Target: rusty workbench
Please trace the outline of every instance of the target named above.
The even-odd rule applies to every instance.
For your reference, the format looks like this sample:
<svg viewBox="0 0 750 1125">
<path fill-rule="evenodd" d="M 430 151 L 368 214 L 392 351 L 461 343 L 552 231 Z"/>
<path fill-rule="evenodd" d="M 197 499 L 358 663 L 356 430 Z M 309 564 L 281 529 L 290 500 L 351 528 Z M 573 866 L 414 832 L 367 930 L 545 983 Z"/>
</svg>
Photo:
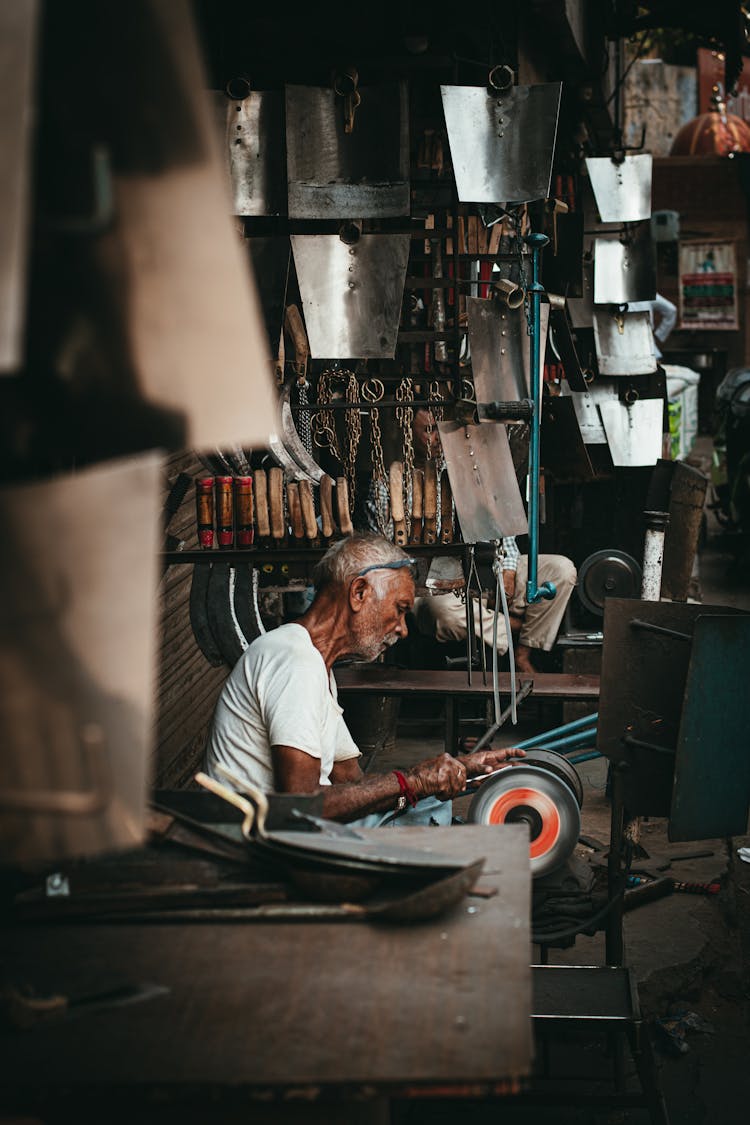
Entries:
<svg viewBox="0 0 750 1125">
<path fill-rule="evenodd" d="M 481 671 L 473 670 L 470 685 L 466 671 L 398 669 L 384 665 L 369 664 L 363 665 L 336 667 L 335 674 L 339 695 L 345 697 L 349 693 L 409 696 L 440 696 L 445 703 L 445 749 L 455 753 L 459 732 L 456 702 L 464 698 L 492 698 L 492 681 L 489 672 L 485 686 Z M 597 703 L 599 698 L 599 675 L 534 673 L 534 677 L 518 674 L 516 678 L 518 689 L 531 683 L 529 695 L 535 698 Z M 499 673 L 499 690 L 505 703 L 510 699 L 510 673 Z"/>
<path fill-rule="evenodd" d="M 526 830 L 516 826 L 409 829 L 409 844 L 469 859 L 486 856 L 480 896 L 470 896 L 436 920 L 406 926 L 353 922 L 241 922 L 21 925 L 0 932 L 6 979 L 33 986 L 39 995 L 60 992 L 74 998 L 124 983 L 152 982 L 169 990 L 157 998 L 23 1031 L 0 1030 L 0 1096 L 6 1110 L 35 1114 L 74 1108 L 77 1121 L 115 1119 L 116 1112 L 157 1106 L 160 1121 L 184 1120 L 184 1112 L 207 1107 L 217 1123 L 239 1105 L 252 1122 L 278 1121 L 281 1100 L 303 1099 L 308 1106 L 322 1101 L 427 1094 L 483 1096 L 501 1090 L 529 1073 L 531 1063 L 530 878 Z"/>
</svg>

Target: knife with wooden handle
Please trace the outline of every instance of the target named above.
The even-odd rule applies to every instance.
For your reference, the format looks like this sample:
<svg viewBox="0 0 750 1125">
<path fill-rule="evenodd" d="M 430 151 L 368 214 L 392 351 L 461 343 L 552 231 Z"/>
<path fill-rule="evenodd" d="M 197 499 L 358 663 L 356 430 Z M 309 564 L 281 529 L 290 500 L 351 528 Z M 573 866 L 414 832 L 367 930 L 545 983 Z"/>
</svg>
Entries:
<svg viewBox="0 0 750 1125">
<path fill-rule="evenodd" d="M 336 483 L 336 489 L 337 509 L 340 529 L 343 536 L 351 535 L 353 532 L 353 527 L 349 510 L 349 501 L 348 484 L 345 477 L 338 477 Z"/>
<path fill-rule="evenodd" d="M 427 462 L 424 471 L 424 544 L 435 544 L 437 539 L 437 480 L 434 462 Z"/>
<path fill-rule="evenodd" d="M 407 536 L 403 494 L 403 464 L 397 460 L 391 464 L 389 474 L 391 513 L 394 529 L 394 542 L 401 547 L 406 546 Z"/>
<path fill-rule="evenodd" d="M 318 526 L 315 511 L 315 507 L 312 486 L 311 482 L 302 480 L 299 484 L 299 496 L 304 533 L 309 545 L 315 542 L 318 536 Z"/>
<path fill-rule="evenodd" d="M 422 538 L 424 472 L 420 469 L 414 469 L 412 479 L 412 507 L 411 530 L 409 543 L 413 545 L 421 544 Z"/>
<path fill-rule="evenodd" d="M 326 474 L 321 478 L 320 485 L 320 494 L 321 530 L 324 540 L 330 540 L 334 534 L 336 529 L 333 518 L 333 481 L 331 477 Z"/>
<path fill-rule="evenodd" d="M 236 540 L 238 548 L 248 548 L 252 546 L 254 537 L 253 484 L 252 476 L 248 475 L 234 477 L 234 496 L 235 508 Z"/>
<path fill-rule="evenodd" d="M 283 470 L 275 467 L 268 471 L 268 494 L 271 536 L 276 542 L 283 542 L 286 534 L 284 517 Z"/>
<path fill-rule="evenodd" d="M 440 485 L 441 506 L 440 504 L 441 518 L 440 539 L 443 544 L 448 544 L 453 542 L 454 537 L 453 514 L 453 503 L 452 492 L 447 471 L 444 470 L 441 476 Z"/>
<path fill-rule="evenodd" d="M 295 482 L 288 482 L 286 486 L 289 520 L 292 530 L 292 535 L 295 541 L 299 541 L 303 539 L 304 533 L 301 504 L 299 492 L 299 485 Z"/>
<path fill-rule="evenodd" d="M 257 534 L 260 539 L 267 539 L 270 535 L 269 511 L 268 506 L 268 485 L 267 474 L 265 470 L 257 469 L 254 474 L 256 520 Z"/>
</svg>

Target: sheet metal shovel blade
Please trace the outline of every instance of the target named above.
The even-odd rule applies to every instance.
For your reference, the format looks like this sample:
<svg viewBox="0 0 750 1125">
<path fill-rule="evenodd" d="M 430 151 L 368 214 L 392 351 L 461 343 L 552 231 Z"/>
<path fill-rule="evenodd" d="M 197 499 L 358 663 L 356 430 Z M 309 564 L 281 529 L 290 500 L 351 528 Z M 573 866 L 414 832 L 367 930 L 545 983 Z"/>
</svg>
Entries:
<svg viewBox="0 0 750 1125">
<path fill-rule="evenodd" d="M 615 315 L 604 309 L 596 309 L 594 315 L 594 336 L 599 372 L 603 376 L 628 376 L 655 373 L 657 366 L 650 317 L 648 312 L 628 312 Z"/>
<path fill-rule="evenodd" d="M 661 399 L 640 399 L 630 405 L 616 401 L 598 403 L 614 466 L 629 467 L 654 465 L 661 454 L 663 419 L 663 403 Z"/>
<path fill-rule="evenodd" d="M 286 86 L 286 101 L 288 193 L 289 217 L 304 219 L 386 217 L 408 215 L 410 207 L 409 172 L 408 98 L 406 83 L 394 82 L 360 88 L 354 127 L 350 133 L 345 133 L 343 101 L 331 88 Z"/>
<path fill-rule="evenodd" d="M 270 216 L 283 215 L 286 211 L 286 172 L 284 156 L 284 123 L 282 94 L 276 91 L 252 91 L 243 99 L 232 99 L 220 91 L 213 91 L 214 108 L 219 128 L 220 140 L 230 178 L 234 214 L 242 216 Z"/>
<path fill-rule="evenodd" d="M 656 293 L 656 277 L 654 248 L 645 225 L 627 243 L 618 239 L 596 238 L 594 245 L 594 304 L 624 305 L 631 302 L 654 300 Z"/>
<path fill-rule="evenodd" d="M 522 202 L 548 198 L 557 129 L 562 83 L 551 83 L 532 86 L 515 86 L 505 92 L 490 94 L 486 87 L 441 86 L 442 100 L 459 199 L 463 202 Z"/>
<path fill-rule="evenodd" d="M 467 301 L 469 338 L 471 347 L 472 369 L 477 402 L 518 401 L 530 396 L 530 344 L 524 307 L 509 309 L 503 302 L 469 297 Z M 542 374 L 550 309 L 546 302 L 540 308 L 540 381 Z"/>
<path fill-rule="evenodd" d="M 394 358 L 411 237 L 407 235 L 362 235 L 355 245 L 347 245 L 336 235 L 292 235 L 292 247 L 310 345 L 310 353 L 313 358 Z"/>
<path fill-rule="evenodd" d="M 466 543 L 485 542 L 526 533 L 529 528 L 517 481 L 505 425 L 489 422 L 466 425 L 450 421 L 440 421 L 438 425 L 448 474 L 463 538 Z"/>
<path fill-rule="evenodd" d="M 608 157 L 586 158 L 586 165 L 599 214 L 602 222 L 634 222 L 650 219 L 652 208 L 651 197 L 653 157 L 649 154 L 628 156 L 619 163 Z"/>
</svg>

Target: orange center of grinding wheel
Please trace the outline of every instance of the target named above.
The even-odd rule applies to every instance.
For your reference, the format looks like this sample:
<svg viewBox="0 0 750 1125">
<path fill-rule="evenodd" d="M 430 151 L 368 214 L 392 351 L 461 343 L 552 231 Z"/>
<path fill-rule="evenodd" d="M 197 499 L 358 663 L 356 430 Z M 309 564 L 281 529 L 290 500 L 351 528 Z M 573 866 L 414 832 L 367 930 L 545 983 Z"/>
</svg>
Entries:
<svg viewBox="0 0 750 1125">
<path fill-rule="evenodd" d="M 560 834 L 560 817 L 557 807 L 548 795 L 533 789 L 520 787 L 501 794 L 490 808 L 487 823 L 493 825 L 509 822 L 520 822 L 525 819 L 522 811 L 524 807 L 535 811 L 541 821 L 541 827 L 536 836 L 532 836 L 529 856 L 533 859 L 546 854 L 555 846 Z"/>
</svg>

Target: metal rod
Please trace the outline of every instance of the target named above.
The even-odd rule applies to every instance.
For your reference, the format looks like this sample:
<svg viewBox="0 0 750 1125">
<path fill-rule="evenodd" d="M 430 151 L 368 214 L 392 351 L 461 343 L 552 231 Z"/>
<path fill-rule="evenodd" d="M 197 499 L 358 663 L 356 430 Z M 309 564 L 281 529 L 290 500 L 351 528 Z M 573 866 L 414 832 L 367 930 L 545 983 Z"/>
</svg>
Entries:
<svg viewBox="0 0 750 1125">
<path fill-rule="evenodd" d="M 638 739 L 626 734 L 621 740 L 626 746 L 644 749 L 657 753 L 673 756 L 676 754 L 676 750 L 671 748 L 665 747 Z"/>
<path fill-rule="evenodd" d="M 477 742 L 473 748 L 472 752 L 476 752 L 484 748 L 491 740 L 512 713 L 513 709 L 513 702 L 511 702 L 502 712 L 497 723 L 493 723 Z M 525 680 L 516 695 L 516 704 L 520 703 L 529 695 L 533 688 L 533 680 Z"/>
<path fill-rule="evenodd" d="M 649 622 L 638 619 L 633 619 L 630 623 L 630 627 L 640 628 L 649 631 L 687 641 L 692 641 L 692 635 L 668 628 L 655 625 Z"/>
<path fill-rule="evenodd" d="M 578 764 L 604 756 L 599 751 L 593 750 L 589 752 L 581 754 L 575 757 L 570 757 L 566 760 L 572 764 Z"/>
<path fill-rule="evenodd" d="M 541 413 L 541 391 L 539 375 L 540 361 L 540 337 L 541 295 L 544 290 L 540 280 L 540 262 L 542 249 L 550 242 L 546 235 L 536 232 L 529 235 L 526 240 L 532 251 L 532 284 L 530 288 L 531 302 L 530 335 L 530 366 L 531 398 L 533 406 L 530 430 L 528 522 L 529 528 L 529 557 L 527 591 L 527 604 L 534 604 L 542 598 L 552 599 L 557 591 L 552 583 L 546 581 L 540 588 L 537 583 L 539 524 L 540 417 Z"/>
<path fill-rule="evenodd" d="M 583 741 L 590 741 L 596 734 L 596 727 L 591 728 L 575 733 L 568 736 L 550 741 L 535 742 L 534 746 L 550 750 L 575 746 Z"/>
<path fill-rule="evenodd" d="M 598 712 L 586 717 L 572 721 L 569 723 L 542 733 L 542 734 L 516 744 L 517 748 L 527 748 L 540 745 L 540 739 L 546 740 L 592 726 L 598 719 Z"/>
</svg>

